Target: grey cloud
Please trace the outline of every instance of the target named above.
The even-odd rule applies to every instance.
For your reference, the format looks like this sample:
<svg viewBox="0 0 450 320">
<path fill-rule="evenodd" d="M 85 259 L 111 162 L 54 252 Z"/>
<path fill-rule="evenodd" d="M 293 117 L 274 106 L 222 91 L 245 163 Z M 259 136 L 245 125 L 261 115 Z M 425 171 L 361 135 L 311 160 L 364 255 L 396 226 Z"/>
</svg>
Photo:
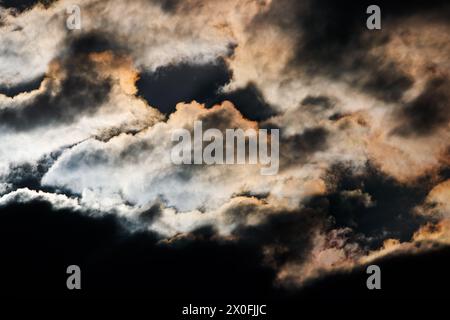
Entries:
<svg viewBox="0 0 450 320">
<path fill-rule="evenodd" d="M 93 114 L 107 99 L 112 86 L 111 80 L 101 78 L 95 70 L 95 65 L 89 60 L 87 56 L 77 56 L 67 58 L 63 63 L 63 67 L 68 76 L 63 79 L 60 86 L 50 80 L 48 90 L 34 98 L 31 102 L 26 105 L 15 108 L 5 108 L 0 111 L 0 119 L 1 127 L 8 128 L 18 131 L 25 131 L 51 124 L 64 124 L 71 123 L 83 114 Z"/>
<path fill-rule="evenodd" d="M 326 150 L 328 146 L 328 139 L 329 133 L 327 129 L 320 127 L 306 129 L 303 133 L 281 138 L 280 145 L 281 162 L 280 166 L 282 169 L 291 166 L 295 166 L 306 161 L 310 156 L 316 152 Z"/>
<path fill-rule="evenodd" d="M 43 75 L 29 81 L 11 86 L 0 86 L 0 93 L 9 97 L 13 97 L 21 93 L 24 93 L 32 91 L 37 89 L 41 86 L 43 79 L 44 81 L 45 76 Z"/>
<path fill-rule="evenodd" d="M 438 76 L 429 80 L 422 93 L 412 101 L 400 107 L 396 113 L 398 119 L 401 124 L 393 130 L 393 133 L 399 135 L 407 137 L 416 135 L 419 136 L 429 136 L 441 128 L 445 128 L 450 123 L 450 81 L 448 77 L 442 76 Z"/>
</svg>

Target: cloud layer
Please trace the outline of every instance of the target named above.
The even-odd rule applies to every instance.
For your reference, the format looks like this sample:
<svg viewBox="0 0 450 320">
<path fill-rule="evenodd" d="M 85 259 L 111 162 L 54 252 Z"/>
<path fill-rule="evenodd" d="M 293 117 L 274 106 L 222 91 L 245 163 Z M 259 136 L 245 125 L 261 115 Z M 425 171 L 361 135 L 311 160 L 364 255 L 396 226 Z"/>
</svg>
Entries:
<svg viewBox="0 0 450 320">
<path fill-rule="evenodd" d="M 204 254 L 212 261 L 232 265 L 243 282 L 252 267 L 259 270 L 249 285 L 256 285 L 261 277 L 263 285 L 297 289 L 318 278 L 358 269 L 368 262 L 398 255 L 415 256 L 450 244 L 450 193 L 449 186 L 450 144 L 449 5 L 444 1 L 382 3 L 383 31 L 370 31 L 365 28 L 365 1 L 346 1 L 346 5 L 329 0 L 229 1 L 118 1 L 81 0 L 82 30 L 69 31 L 65 26 L 67 1 L 0 1 L 0 219 L 19 229 L 19 220 L 41 240 L 36 246 L 51 246 L 50 241 L 61 238 L 76 252 L 75 257 L 93 269 L 91 278 L 99 276 L 101 265 L 140 258 L 147 264 L 156 261 L 155 273 L 175 255 L 192 255 L 200 260 L 189 265 L 187 270 L 197 270 Z M 280 170 L 277 176 L 260 176 L 258 165 L 178 166 L 170 162 L 171 134 L 176 128 L 192 129 L 195 120 L 203 121 L 205 128 L 280 129 Z M 55 219 L 55 225 L 65 231 L 71 222 L 90 234 L 78 248 L 73 242 L 73 237 L 55 229 L 50 237 L 40 221 Z M 191 285 L 184 274 L 170 269 L 173 278 L 167 287 L 187 288 Z M 28 245 L 22 237 L 8 251 L 11 256 Z M 103 240 L 112 247 L 105 253 Z M 212 269 L 206 276 L 218 279 Z M 100 279 L 94 291 L 106 284 Z M 221 286 L 231 288 L 225 277 Z M 119 233 L 126 241 L 118 244 Z M 39 212 L 39 220 L 29 213 Z M 94 236 L 97 229 L 104 239 Z M 16 236 L 9 232 L 4 239 Z M 152 274 L 146 281 L 155 281 Z"/>
</svg>

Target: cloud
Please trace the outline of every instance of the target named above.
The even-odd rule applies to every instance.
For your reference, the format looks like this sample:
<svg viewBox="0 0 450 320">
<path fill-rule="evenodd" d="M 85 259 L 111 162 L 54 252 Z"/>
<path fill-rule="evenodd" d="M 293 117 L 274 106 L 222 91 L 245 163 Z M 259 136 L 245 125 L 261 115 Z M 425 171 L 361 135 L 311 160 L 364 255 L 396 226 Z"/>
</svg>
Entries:
<svg viewBox="0 0 450 320">
<path fill-rule="evenodd" d="M 309 157 L 316 152 L 328 149 L 327 148 L 327 139 L 329 132 L 325 129 L 317 126 L 316 128 L 306 129 L 303 133 L 283 138 L 280 142 L 283 146 L 282 158 L 281 167 L 296 165 L 302 162 L 306 162 Z"/>
<path fill-rule="evenodd" d="M 444 247 L 417 254 L 410 254 L 390 255 L 352 269 L 330 273 L 320 278 L 315 281 L 311 281 L 305 285 L 304 289 L 291 297 L 292 301 L 297 301 L 301 299 L 341 299 L 347 301 L 350 299 L 400 299 L 425 299 L 429 298 L 438 299 L 445 295 L 449 282 L 447 278 L 443 277 L 448 267 L 448 261 L 449 247 Z M 366 268 L 371 264 L 376 264 L 381 268 L 382 272 L 382 281 L 381 279 L 382 290 L 368 290 L 364 283 L 367 278 Z"/>
<path fill-rule="evenodd" d="M 338 166 L 331 169 L 329 179 L 337 193 L 331 192 L 326 196 L 329 207 L 338 227 L 350 227 L 354 232 L 364 234 L 369 243 L 364 244 L 372 247 L 379 247 L 384 238 L 395 238 L 404 241 L 410 240 L 415 231 L 427 221 L 415 215 L 414 208 L 424 201 L 430 189 L 431 182 L 424 179 L 418 184 L 403 185 L 377 171 L 369 163 L 367 171 L 359 175 Z"/>
<path fill-rule="evenodd" d="M 72 58 L 63 66 L 56 66 L 57 69 L 62 68 L 64 73 L 70 73 L 69 77 L 62 76 L 59 85 L 51 81 L 47 82 L 48 87 L 47 92 L 36 97 L 30 104 L 21 106 L 20 108 L 6 108 L 0 111 L 0 120 L 4 129 L 12 129 L 18 131 L 29 130 L 39 126 L 46 126 L 53 122 L 60 124 L 70 123 L 74 121 L 85 113 L 90 114 L 94 113 L 107 99 L 112 85 L 108 78 L 103 79 L 95 72 L 94 65 L 88 57 Z"/>
<path fill-rule="evenodd" d="M 392 131 L 396 134 L 405 136 L 412 135 L 429 135 L 435 130 L 448 127 L 450 120 L 449 111 L 450 107 L 449 103 L 450 99 L 449 93 L 450 85 L 450 80 L 446 77 L 442 76 L 429 80 L 423 92 L 417 97 L 399 110 L 398 115 L 401 124 Z"/>
<path fill-rule="evenodd" d="M 212 229 L 200 229 L 189 235 L 182 235 L 163 242 L 157 234 L 145 231 L 130 232 L 125 226 L 126 222 L 111 215 L 96 217 L 86 211 L 80 213 L 69 208 L 53 208 L 47 201 L 38 199 L 23 203 L 14 203 L 0 207 L 1 235 L 2 251 L 6 260 L 1 267 L 1 271 L 9 275 L 2 288 L 1 296 L 16 297 L 25 295 L 31 297 L 39 292 L 39 296 L 69 298 L 71 293 L 59 284 L 62 279 L 65 284 L 65 271 L 68 265 L 79 264 L 83 274 L 83 290 L 82 297 L 105 298 L 141 297 L 150 291 L 152 295 L 157 293 L 159 299 L 179 299 L 188 295 L 192 298 L 201 299 L 213 297 L 217 299 L 226 297 L 233 293 L 237 297 L 245 298 L 249 295 L 267 298 L 273 296 L 272 287 L 273 271 L 269 268 L 261 265 L 261 254 L 250 245 L 217 239 Z M 244 288 L 236 295 L 235 288 L 238 286 Z"/>
<path fill-rule="evenodd" d="M 0 1 L 0 6 L 5 7 L 3 8 L 13 9 L 19 12 L 25 11 L 30 9 L 39 4 L 45 8 L 47 8 L 57 1 L 58 0 L 4 0 Z"/>
<path fill-rule="evenodd" d="M 304 298 L 323 297 L 361 298 L 380 294 L 361 287 L 361 278 L 366 278 L 365 264 L 343 271 L 328 272 L 321 277 L 308 281 L 301 290 L 287 290 L 273 285 L 276 280 L 273 262 L 282 263 L 293 256 L 300 259 L 308 246 L 308 227 L 315 227 L 314 216 L 295 213 L 279 213 L 259 226 L 239 230 L 239 239 L 221 239 L 211 227 L 199 228 L 188 234 L 182 234 L 166 240 L 155 233 L 143 230 L 129 231 L 130 222 L 113 215 L 97 215 L 85 210 L 75 210 L 70 206 L 54 207 L 44 198 L 35 198 L 22 202 L 12 202 L 0 205 L 1 230 L 0 235 L 5 262 L 0 267 L 2 272 L 9 275 L 3 284 L 1 296 L 9 297 L 32 297 L 36 294 L 43 297 L 73 298 L 74 293 L 78 298 L 109 298 L 140 297 L 144 294 L 163 300 L 183 299 L 187 296 L 196 299 L 223 299 L 232 294 L 239 298 L 251 296 L 270 301 L 277 299 L 288 301 Z M 448 247 L 439 247 L 430 251 L 414 254 L 387 255 L 372 262 L 382 267 L 383 297 L 401 295 L 410 297 L 441 296 L 448 279 L 442 277 L 448 267 Z M 77 293 L 68 291 L 60 285 L 66 281 L 65 269 L 72 264 L 80 265 L 82 272 L 83 290 Z M 267 253 L 275 254 L 276 260 L 267 260 Z M 305 238 L 292 236 L 299 231 Z M 260 251 L 262 245 L 266 250 Z"/>
<path fill-rule="evenodd" d="M 6 86 L 4 87 L 0 87 L 0 93 L 9 97 L 13 97 L 19 94 L 39 89 L 40 86 L 45 77 L 41 76 L 34 79 L 32 80 L 24 83 L 20 83 L 14 86 L 10 87 Z"/>
<path fill-rule="evenodd" d="M 141 206 L 161 198 L 169 206 L 174 206 L 182 211 L 186 211 L 203 208 L 215 208 L 223 203 L 239 188 L 252 183 L 233 179 L 229 174 L 248 176 L 250 170 L 240 166 L 178 166 L 171 163 L 170 154 L 172 145 L 171 138 L 172 130 L 185 127 L 192 128 L 195 119 L 202 120 L 206 127 L 220 127 L 215 121 L 222 121 L 223 128 L 234 127 L 245 128 L 255 127 L 252 123 L 244 119 L 232 105 L 224 103 L 209 110 L 193 102 L 191 105 L 178 104 L 178 111 L 171 115 L 167 123 L 162 122 L 134 135 L 130 134 L 123 134 L 104 142 L 93 139 L 86 141 L 63 153 L 42 179 L 43 185 L 66 188 L 80 194 L 89 189 L 97 195 L 97 201 L 111 197 L 118 197 L 137 206 Z M 216 181 L 216 189 L 211 189 L 206 186 Z M 252 172 L 258 170 L 258 166 L 253 166 Z"/>
<path fill-rule="evenodd" d="M 34 167 L 36 162 L 46 157 L 51 159 L 51 154 L 57 155 L 63 149 L 72 147 L 83 141 L 92 137 L 103 137 L 122 132 L 139 131 L 151 125 L 163 117 L 158 111 L 150 107 L 142 100 L 134 96 L 137 73 L 126 56 L 116 55 L 110 53 L 92 53 L 75 56 L 69 55 L 52 63 L 40 88 L 29 93 L 23 93 L 12 98 L 0 98 L 0 117 L 4 120 L 0 126 L 4 139 L 0 146 L 2 163 L 0 167 L 0 176 L 8 177 L 8 169 L 29 166 Z M 77 63 L 81 63 L 84 67 L 77 68 Z"/>
<path fill-rule="evenodd" d="M 243 88 L 225 92 L 218 95 L 211 100 L 215 103 L 219 101 L 231 101 L 246 118 L 253 121 L 262 121 L 267 120 L 278 114 L 277 107 L 273 106 L 266 101 L 262 93 L 255 84 L 249 83 Z"/>
<path fill-rule="evenodd" d="M 38 252 L 57 265 L 39 267 L 34 275 L 44 274 L 51 286 L 59 280 L 45 273 L 74 259 L 90 270 L 87 276 L 93 283 L 88 295 L 120 294 L 119 290 L 143 290 L 153 281 L 161 294 L 168 297 L 176 286 L 179 296 L 192 292 L 203 298 L 216 285 L 222 288 L 219 298 L 245 283 L 242 296 L 259 290 L 262 298 L 285 294 L 273 284 L 296 288 L 331 273 L 329 280 L 353 278 L 367 262 L 388 263 L 394 254 L 412 255 L 412 261 L 432 248 L 449 243 L 447 188 L 450 142 L 448 110 L 448 5 L 443 1 L 382 3 L 383 31 L 373 32 L 365 29 L 366 1 L 338 3 L 330 1 L 174 1 L 170 0 L 98 1 L 85 0 L 80 2 L 83 29 L 69 33 L 65 26 L 67 0 L 35 6 L 36 1 L 23 1 L 0 13 L 0 193 L 0 214 L 8 225 L 3 240 L 13 239 L 21 262 L 35 264 Z M 192 131 L 195 120 L 201 120 L 205 128 L 280 129 L 280 170 L 277 176 L 260 176 L 260 165 L 218 166 L 175 166 L 170 160 L 171 132 L 182 127 Z M 113 272 L 121 275 L 113 291 L 108 282 Z M 70 250 L 53 257 L 61 240 Z M 202 275 L 204 280 L 195 291 L 192 284 Z M 86 234 L 86 239 L 77 245 L 78 234 Z M 16 250 L 10 249 L 8 256 L 17 259 Z M 111 273 L 101 274 L 108 265 Z M 13 268 L 11 263 L 5 267 L 9 273 Z"/>
</svg>

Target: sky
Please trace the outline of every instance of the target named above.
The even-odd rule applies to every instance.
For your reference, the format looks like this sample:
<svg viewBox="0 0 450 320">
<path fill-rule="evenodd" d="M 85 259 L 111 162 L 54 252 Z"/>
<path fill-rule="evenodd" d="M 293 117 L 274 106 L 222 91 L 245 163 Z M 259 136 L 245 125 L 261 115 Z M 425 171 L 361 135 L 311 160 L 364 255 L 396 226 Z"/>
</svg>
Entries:
<svg viewBox="0 0 450 320">
<path fill-rule="evenodd" d="M 369 30 L 366 26 L 368 1 L 294 0 L 101 0 L 76 0 L 81 12 L 81 30 L 68 30 L 66 9 L 75 1 L 0 1 L 0 247 L 3 255 L 0 271 L 5 277 L 0 295 L 17 297 L 152 297 L 156 299 L 195 300 L 259 299 L 289 301 L 306 298 L 323 298 L 444 297 L 450 281 L 450 173 L 450 6 L 449 1 L 377 1 L 382 17 L 382 30 Z M 261 176 L 259 165 L 176 165 L 170 161 L 171 132 L 182 127 L 192 131 L 195 121 L 202 121 L 205 128 L 280 129 L 280 165 L 277 175 Z M 79 264 L 83 275 L 81 292 L 69 292 L 66 287 L 66 266 Z M 373 264 L 381 266 L 383 290 L 366 290 L 366 266 Z"/>
</svg>

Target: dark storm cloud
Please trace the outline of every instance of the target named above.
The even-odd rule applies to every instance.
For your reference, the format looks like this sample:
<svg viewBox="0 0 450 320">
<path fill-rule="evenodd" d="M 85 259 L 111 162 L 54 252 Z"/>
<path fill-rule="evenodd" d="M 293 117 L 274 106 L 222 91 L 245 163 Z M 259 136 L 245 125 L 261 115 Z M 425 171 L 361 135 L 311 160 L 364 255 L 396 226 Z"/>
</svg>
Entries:
<svg viewBox="0 0 450 320">
<path fill-rule="evenodd" d="M 449 165 L 442 167 L 439 173 L 439 175 L 443 181 L 449 179 L 450 179 L 450 165 Z M 450 147 L 449 147 L 446 152 L 445 156 L 448 158 L 450 158 Z"/>
<path fill-rule="evenodd" d="M 94 217 L 87 212 L 81 213 L 66 209 L 54 209 L 48 202 L 34 201 L 28 203 L 14 203 L 0 208 L 0 248 L 2 255 L 0 271 L 3 276 L 0 296 L 5 297 L 109 298 L 127 298 L 150 299 L 154 301 L 224 301 L 245 299 L 273 301 L 279 299 L 288 302 L 300 299 L 319 298 L 423 297 L 424 295 L 438 297 L 450 284 L 448 259 L 450 252 L 449 248 L 438 248 L 431 252 L 409 256 L 403 255 L 383 257 L 374 262 L 382 268 L 382 291 L 368 291 L 365 285 L 366 279 L 365 266 L 356 267 L 350 272 L 335 272 L 309 282 L 305 288 L 285 290 L 274 286 L 275 270 L 264 266 L 267 261 L 262 255 L 260 247 L 275 244 L 280 249 L 276 256 L 278 265 L 300 255 L 308 247 L 309 227 L 314 226 L 314 219 L 305 214 L 281 213 L 260 226 L 242 229 L 236 232 L 246 241 L 221 241 L 212 227 L 203 227 L 184 237 L 178 237 L 167 242 L 162 240 L 154 233 L 145 231 L 130 232 L 125 226 L 128 222 L 112 215 Z M 66 289 L 66 267 L 73 264 L 80 265 L 82 272 L 82 290 L 73 292 Z M 289 246 L 289 251 L 280 250 L 285 245 Z M 310 212 L 313 217 L 318 213 Z"/>
<path fill-rule="evenodd" d="M 150 224 L 160 217 L 163 213 L 163 207 L 162 203 L 158 202 L 154 203 L 151 207 L 140 214 L 139 217 L 140 220 L 145 223 Z"/>
<path fill-rule="evenodd" d="M 283 27 L 289 28 L 288 21 L 281 14 L 288 8 L 292 14 L 291 18 L 294 23 L 291 28 L 300 28 L 299 31 L 304 31 L 304 36 L 298 44 L 298 59 L 302 58 L 306 55 L 307 60 L 317 61 L 331 65 L 342 62 L 346 54 L 359 50 L 365 51 L 374 45 L 380 44 L 388 38 L 388 31 L 381 31 L 381 37 L 366 28 L 367 17 L 366 10 L 368 6 L 374 4 L 373 1 L 363 0 L 352 1 L 346 0 L 338 2 L 331 0 L 321 0 L 307 1 L 306 4 L 296 1 L 285 0 L 273 2 L 273 8 L 269 16 Z M 445 21 L 450 13 L 448 2 L 444 0 L 433 0 L 424 2 L 419 0 L 413 1 L 401 0 L 396 2 L 384 0 L 375 2 L 381 8 L 383 19 L 389 19 L 404 18 L 416 14 L 423 14 L 434 12 Z M 369 42 L 365 42 L 359 37 L 364 33 L 374 34 Z"/>
<path fill-rule="evenodd" d="M 303 133 L 287 137 L 281 137 L 280 144 L 280 168 L 284 168 L 305 162 L 313 153 L 320 151 L 326 150 L 328 146 L 328 139 L 329 133 L 325 128 L 319 127 L 305 129 Z"/>
<path fill-rule="evenodd" d="M 168 12 L 175 12 L 178 7 L 181 2 L 182 4 L 182 0 L 152 0 L 150 1 L 161 6 L 162 9 Z"/>
<path fill-rule="evenodd" d="M 427 84 L 423 92 L 415 99 L 401 108 L 397 113 L 397 117 L 402 124 L 395 129 L 392 133 L 404 136 L 409 136 L 413 135 L 426 136 L 434 133 L 435 131 L 448 125 L 450 121 L 450 80 L 445 77 L 437 77 L 430 80 Z"/>
<path fill-rule="evenodd" d="M 45 77 L 44 75 L 43 75 L 29 81 L 17 84 L 13 86 L 0 86 L 0 93 L 9 97 L 13 97 L 21 93 L 29 92 L 34 90 L 39 89 L 40 86 Z"/>
<path fill-rule="evenodd" d="M 226 100 L 232 102 L 244 117 L 253 121 L 263 121 L 277 115 L 276 108 L 265 101 L 265 99 L 262 93 L 255 84 L 251 83 L 246 86 L 246 87 L 229 92 L 224 93 L 220 93 L 207 104 L 212 105 L 220 103 Z"/>
<path fill-rule="evenodd" d="M 401 71 L 394 61 L 389 61 L 383 56 L 368 55 L 368 50 L 382 45 L 389 40 L 389 30 L 373 31 L 366 29 L 366 23 L 367 17 L 366 10 L 368 6 L 375 3 L 366 0 L 348 1 L 319 0 L 308 1 L 281 0 L 272 2 L 269 12 L 257 17 L 255 21 L 255 26 L 262 25 L 268 22 L 273 23 L 282 29 L 290 31 L 294 36 L 298 35 L 295 57 L 288 68 L 300 68 L 306 71 L 311 75 L 325 75 L 332 78 L 345 80 L 380 99 L 388 101 L 397 101 L 402 98 L 404 92 L 412 86 L 415 81 L 408 75 Z M 448 23 L 450 16 L 450 7 L 447 1 L 439 0 L 425 1 L 401 1 L 379 1 L 375 4 L 381 7 L 383 21 L 404 18 L 412 15 L 434 13 L 436 18 Z M 354 76 L 348 78 L 349 73 Z"/>
<path fill-rule="evenodd" d="M 85 57 L 74 58 L 66 62 L 65 68 L 68 73 L 68 77 L 62 81 L 61 87 L 57 95 L 54 95 L 50 92 L 46 92 L 38 96 L 30 103 L 19 108 L 11 108 L 0 110 L 0 125 L 18 131 L 24 131 L 47 125 L 51 123 L 64 124 L 71 123 L 83 114 L 91 114 L 95 112 L 102 102 L 106 101 L 112 85 L 110 79 L 102 79 L 95 71 L 95 66 Z"/>
<path fill-rule="evenodd" d="M 404 241 L 409 241 L 414 233 L 421 226 L 427 222 L 428 218 L 416 215 L 413 211 L 414 207 L 422 204 L 433 185 L 427 176 L 423 178 L 415 185 L 404 185 L 385 175 L 369 164 L 363 174 L 354 174 L 352 169 L 340 163 L 332 167 L 329 171 L 327 178 L 330 191 L 327 195 L 312 199 L 309 205 L 316 208 L 321 207 L 328 212 L 333 219 L 336 227 L 350 227 L 355 233 L 364 235 L 363 245 L 368 246 L 372 249 L 378 248 L 386 238 L 394 238 Z"/>
<path fill-rule="evenodd" d="M 378 61 L 369 59 L 363 63 L 362 67 L 368 68 L 368 70 L 376 70 L 362 85 L 362 89 L 380 99 L 390 102 L 394 102 L 399 101 L 402 97 L 404 92 L 411 88 L 414 83 L 414 79 L 400 71 L 394 62 L 389 62 L 385 65 L 376 65 Z"/>
<path fill-rule="evenodd" d="M 49 80 L 49 87 L 44 93 L 40 94 L 30 102 L 22 106 L 15 108 L 5 108 L 0 111 L 0 126 L 13 129 L 17 131 L 24 131 L 51 124 L 67 124 L 72 122 L 82 115 L 95 113 L 100 105 L 107 100 L 112 86 L 112 82 L 110 78 L 103 77 L 99 74 L 93 61 L 89 59 L 88 53 L 102 51 L 111 47 L 110 41 L 96 35 L 89 34 L 71 41 L 68 51 L 64 57 L 60 60 L 62 68 L 66 75 L 62 80 L 60 84 L 56 85 L 54 81 Z M 55 90 L 56 94 L 52 91 Z"/>
<path fill-rule="evenodd" d="M 250 84 L 245 87 L 229 92 L 221 93 L 220 89 L 231 81 L 232 74 L 224 60 L 219 60 L 214 63 L 201 65 L 184 63 L 176 65 L 171 65 L 159 68 L 154 72 L 142 74 L 137 83 L 139 94 L 145 98 L 150 104 L 166 114 L 174 113 L 177 102 L 184 102 L 188 103 L 194 100 L 200 103 L 205 103 L 207 107 L 211 107 L 216 104 L 219 104 L 226 100 L 231 101 L 240 112 L 248 119 L 259 121 L 264 120 L 276 114 L 273 107 L 266 102 L 261 92 L 254 84 Z"/>
<path fill-rule="evenodd" d="M 334 102 L 329 97 L 325 96 L 313 96 L 309 95 L 303 99 L 301 103 L 302 106 L 305 106 L 320 111 L 325 110 L 331 108 L 334 104 Z"/>
<path fill-rule="evenodd" d="M 0 209 L 0 244 L 3 262 L 0 266 L 3 277 L 0 296 L 59 297 L 80 297 L 149 298 L 161 300 L 200 299 L 225 299 L 231 296 L 235 299 L 271 297 L 275 273 L 272 269 L 263 266 L 263 257 L 257 247 L 244 243 L 218 240 L 212 228 L 203 228 L 194 232 L 188 237 L 182 237 L 166 242 L 153 233 L 145 231 L 130 232 L 124 226 L 127 222 L 109 214 L 96 218 L 68 210 L 54 210 L 49 203 L 33 201 L 25 204 L 14 203 Z M 82 291 L 72 292 L 66 289 L 66 267 L 73 264 L 80 265 L 82 272 Z"/>
<path fill-rule="evenodd" d="M 313 245 L 313 241 L 315 233 L 326 221 L 326 217 L 322 211 L 309 208 L 292 212 L 275 212 L 271 214 L 260 224 L 253 226 L 247 226 L 243 225 L 232 232 L 236 236 L 244 243 L 248 243 L 254 245 L 262 250 L 263 248 L 271 250 L 266 261 L 276 268 L 280 267 L 289 262 L 305 262 Z M 234 208 L 233 212 L 228 212 L 238 221 L 243 221 L 246 215 L 251 213 L 254 214 L 258 211 L 258 207 L 247 206 L 246 208 L 242 207 Z"/>
<path fill-rule="evenodd" d="M 373 36 L 368 43 L 360 39 L 361 34 L 371 32 L 366 27 L 366 22 L 368 15 L 365 10 L 374 2 L 366 0 L 359 0 L 355 1 L 347 0 L 338 2 L 331 0 L 315 0 L 308 2 L 305 8 L 297 4 L 298 9 L 296 17 L 297 21 L 297 27 L 303 28 L 305 37 L 299 44 L 299 57 L 305 53 L 309 59 L 332 64 L 341 63 L 347 53 L 351 53 L 355 50 L 367 50 L 373 45 L 380 44 L 376 41 L 384 41 L 389 35 L 382 31 L 382 37 Z M 419 1 L 412 1 L 402 0 L 393 2 L 384 0 L 375 2 L 381 8 L 383 19 L 403 18 L 415 14 L 425 14 L 429 12 L 436 12 L 448 18 L 449 11 L 448 2 L 443 0 Z"/>
<path fill-rule="evenodd" d="M 328 117 L 329 120 L 332 121 L 337 121 L 349 115 L 349 113 L 345 113 L 337 112 Z"/>
<path fill-rule="evenodd" d="M 38 190 L 40 187 L 40 183 L 41 179 L 48 169 L 49 165 L 44 161 L 35 165 L 28 163 L 23 164 L 19 165 L 14 165 L 9 168 L 8 174 L 4 177 L 0 177 L 0 181 L 4 181 L 12 185 L 12 189 L 23 188 L 28 188 L 32 190 Z"/>
<path fill-rule="evenodd" d="M 11 8 L 21 12 L 32 8 L 39 3 L 43 5 L 45 6 L 43 7 L 48 7 L 57 1 L 58 0 L 0 0 L 0 6 L 2 6 L 5 8 Z"/>
<path fill-rule="evenodd" d="M 112 51 L 116 53 L 122 53 L 126 51 L 125 47 L 121 45 L 118 41 L 113 40 L 114 36 L 111 34 L 105 33 L 98 31 L 93 31 L 79 36 L 69 37 L 66 41 L 65 45 L 68 49 L 70 55 L 74 56 L 107 51 Z"/>
<path fill-rule="evenodd" d="M 379 266 L 381 270 L 381 290 L 367 290 L 366 281 L 369 275 L 365 272 L 369 264 L 356 267 L 348 272 L 334 272 L 316 280 L 310 281 L 303 290 L 293 294 L 290 298 L 294 301 L 300 299 L 353 299 L 443 299 L 448 296 L 448 289 L 450 285 L 450 277 L 448 271 L 450 267 L 450 247 L 436 245 L 435 249 L 425 253 L 415 254 L 395 254 L 377 259 L 371 263 Z"/>
<path fill-rule="evenodd" d="M 81 265 L 82 273 L 82 291 L 74 295 L 81 297 L 140 297 L 144 294 L 159 299 L 193 299 L 224 300 L 232 295 L 234 299 L 274 299 L 278 290 L 274 286 L 276 271 L 272 268 L 293 260 L 298 261 L 304 259 L 311 245 L 312 234 L 323 217 L 321 213 L 307 209 L 300 212 L 280 212 L 267 218 L 261 225 L 240 228 L 235 231 L 236 241 L 222 240 L 213 228 L 208 226 L 195 230 L 188 235 L 165 241 L 155 234 L 144 230 L 131 232 L 126 226 L 133 222 L 124 220 L 112 215 L 93 217 L 92 212 L 79 213 L 68 209 L 55 209 L 46 201 L 34 201 L 26 203 L 13 203 L 0 208 L 0 247 L 4 263 L 0 267 L 1 272 L 8 275 L 7 281 L 3 281 L 0 296 L 46 296 L 71 297 L 75 293 L 65 290 L 66 266 L 73 264 Z M 145 212 L 141 218 L 151 222 L 161 214 L 161 208 L 157 205 Z M 271 246 L 272 251 L 269 261 L 263 254 L 263 249 Z M 243 216 L 244 207 L 227 214 Z M 257 211 L 258 207 L 248 207 L 246 211 Z"/>
</svg>

